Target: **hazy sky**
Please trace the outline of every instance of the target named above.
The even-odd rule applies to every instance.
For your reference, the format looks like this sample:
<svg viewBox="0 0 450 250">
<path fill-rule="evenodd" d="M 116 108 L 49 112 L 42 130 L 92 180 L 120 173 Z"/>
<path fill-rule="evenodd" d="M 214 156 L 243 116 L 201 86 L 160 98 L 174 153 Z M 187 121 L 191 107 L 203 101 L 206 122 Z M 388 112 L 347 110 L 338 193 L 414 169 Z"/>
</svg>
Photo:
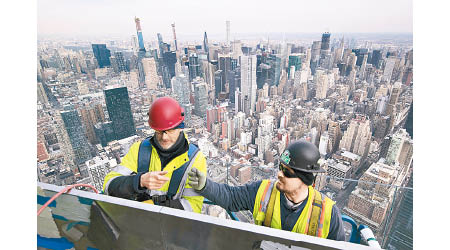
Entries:
<svg viewBox="0 0 450 250">
<path fill-rule="evenodd" d="M 225 0 L 219 1 L 204 0 L 37 0 L 37 27 L 38 35 L 52 34 L 65 35 L 111 35 L 130 36 L 135 34 L 134 16 L 140 17 L 144 38 L 151 37 L 156 39 L 156 33 L 160 33 L 164 36 L 171 35 L 171 23 L 176 22 L 177 35 L 203 34 L 205 30 L 210 34 L 225 34 L 225 20 L 231 20 L 231 34 L 249 33 L 284 32 L 306 33 L 310 32 L 319 33 L 326 31 L 333 33 L 358 32 L 362 33 L 377 32 L 401 32 L 412 33 L 413 28 L 412 9 L 412 0 L 270 0 Z"/>
</svg>

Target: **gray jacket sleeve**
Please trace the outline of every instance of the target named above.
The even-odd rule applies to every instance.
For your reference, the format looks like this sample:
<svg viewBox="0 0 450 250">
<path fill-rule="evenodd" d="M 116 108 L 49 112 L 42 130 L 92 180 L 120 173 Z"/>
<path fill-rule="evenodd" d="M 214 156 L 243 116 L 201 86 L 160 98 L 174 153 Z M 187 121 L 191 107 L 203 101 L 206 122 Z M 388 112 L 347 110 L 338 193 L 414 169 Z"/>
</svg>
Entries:
<svg viewBox="0 0 450 250">
<path fill-rule="evenodd" d="M 198 193 L 210 200 L 216 204 L 229 211 L 234 212 L 244 210 L 248 210 L 253 211 L 254 204 L 257 192 L 260 185 L 262 181 L 259 181 L 240 186 L 230 186 L 226 184 L 219 184 L 209 179 L 207 179 L 205 187 L 200 191 Z"/>
<path fill-rule="evenodd" d="M 343 223 L 341 214 L 339 208 L 335 205 L 333 205 L 329 233 L 327 239 L 330 239 L 340 241 L 345 241 L 345 235 Z"/>
</svg>

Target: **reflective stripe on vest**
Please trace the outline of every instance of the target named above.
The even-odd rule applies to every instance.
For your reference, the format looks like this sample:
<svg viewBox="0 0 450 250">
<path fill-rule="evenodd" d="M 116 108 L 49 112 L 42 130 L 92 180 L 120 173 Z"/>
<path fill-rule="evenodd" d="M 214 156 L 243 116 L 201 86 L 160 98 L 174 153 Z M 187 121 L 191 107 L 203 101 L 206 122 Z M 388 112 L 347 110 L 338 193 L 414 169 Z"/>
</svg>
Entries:
<svg viewBox="0 0 450 250">
<path fill-rule="evenodd" d="M 326 196 L 317 191 L 310 185 L 308 189 L 309 194 L 305 206 L 292 230 L 294 232 L 325 238 L 327 238 L 329 232 L 330 226 L 332 206 L 336 203 Z M 271 190 L 266 188 L 274 181 L 263 180 L 259 188 L 255 201 L 253 216 L 255 220 L 255 224 L 261 225 L 265 218 L 265 209 L 260 209 L 260 203 L 267 198 L 263 196 L 264 191 L 267 189 L 266 196 L 270 196 Z M 277 189 L 274 191 L 275 201 L 271 223 L 272 228 L 282 229 L 281 220 L 280 193 Z M 273 184 L 271 188 L 277 188 Z"/>
<path fill-rule="evenodd" d="M 188 211 L 193 212 L 193 209 L 191 205 L 188 200 L 187 200 L 183 198 L 182 199 L 181 197 L 180 202 L 182 205 L 185 211 Z"/>
<path fill-rule="evenodd" d="M 111 170 L 112 171 L 118 173 L 123 176 L 131 175 L 133 172 L 133 171 L 126 167 L 121 165 L 118 165 Z M 112 178 L 108 180 L 109 181 L 105 184 L 105 188 L 104 191 L 106 195 L 109 195 L 108 189 L 110 184 L 116 178 L 121 176 L 116 176 Z"/>
<path fill-rule="evenodd" d="M 133 172 L 133 171 L 126 167 L 121 165 L 118 165 L 111 170 L 125 176 L 127 175 L 131 175 Z"/>
</svg>

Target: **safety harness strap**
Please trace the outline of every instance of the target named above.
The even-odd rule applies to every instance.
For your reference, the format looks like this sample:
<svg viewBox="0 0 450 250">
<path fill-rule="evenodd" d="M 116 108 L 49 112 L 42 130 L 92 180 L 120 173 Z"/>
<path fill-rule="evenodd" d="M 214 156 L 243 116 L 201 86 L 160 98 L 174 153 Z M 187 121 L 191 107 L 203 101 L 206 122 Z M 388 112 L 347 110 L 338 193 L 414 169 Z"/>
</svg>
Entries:
<svg viewBox="0 0 450 250">
<path fill-rule="evenodd" d="M 138 158 L 138 165 L 137 172 L 148 172 L 150 164 L 150 161 L 152 153 L 152 147 L 150 141 L 150 137 L 149 137 L 144 140 L 141 143 L 139 147 Z"/>
<path fill-rule="evenodd" d="M 277 189 L 275 188 L 276 184 L 276 182 L 272 184 L 271 188 L 272 188 L 269 201 L 267 210 L 263 226 L 270 227 L 271 225 L 273 214 L 275 202 L 276 192 Z"/>
<path fill-rule="evenodd" d="M 313 236 L 317 236 L 317 234 L 319 226 L 320 221 L 319 221 L 322 210 L 322 196 L 320 192 L 315 190 L 314 191 L 314 200 L 313 200 L 311 205 L 312 207 L 312 211 L 310 216 L 308 219 L 307 234 Z"/>
<path fill-rule="evenodd" d="M 187 169 L 191 162 L 192 161 L 196 158 L 197 153 L 200 149 L 195 145 L 191 143 L 189 145 L 188 156 L 189 160 L 183 164 L 180 168 L 176 169 L 172 174 L 171 180 L 170 181 L 168 190 L 167 195 L 169 199 L 173 199 L 171 198 L 176 194 L 184 175 L 188 174 L 187 173 L 186 169 Z M 183 187 L 184 185 L 186 183 L 183 183 Z"/>
</svg>

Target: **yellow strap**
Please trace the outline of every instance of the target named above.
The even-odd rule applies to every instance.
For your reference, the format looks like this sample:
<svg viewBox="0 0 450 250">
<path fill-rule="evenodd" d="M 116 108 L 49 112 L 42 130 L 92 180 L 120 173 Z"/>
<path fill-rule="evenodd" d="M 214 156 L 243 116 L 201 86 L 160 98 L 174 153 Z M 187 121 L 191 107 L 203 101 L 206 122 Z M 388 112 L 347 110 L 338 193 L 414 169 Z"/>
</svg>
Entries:
<svg viewBox="0 0 450 250">
<path fill-rule="evenodd" d="M 316 236 L 317 231 L 318 227 L 319 219 L 321 213 L 322 207 L 321 209 L 322 202 L 322 198 L 320 192 L 314 190 L 314 198 L 312 206 L 312 211 L 311 216 L 309 219 L 308 233 L 307 234 L 312 236 Z"/>
<path fill-rule="evenodd" d="M 277 182 L 275 182 L 272 188 L 272 192 L 271 193 L 269 202 L 267 212 L 266 210 L 266 214 L 264 222 L 264 226 L 269 227 L 271 226 L 271 224 L 273 213 L 275 201 L 276 193 L 276 186 Z"/>
</svg>

